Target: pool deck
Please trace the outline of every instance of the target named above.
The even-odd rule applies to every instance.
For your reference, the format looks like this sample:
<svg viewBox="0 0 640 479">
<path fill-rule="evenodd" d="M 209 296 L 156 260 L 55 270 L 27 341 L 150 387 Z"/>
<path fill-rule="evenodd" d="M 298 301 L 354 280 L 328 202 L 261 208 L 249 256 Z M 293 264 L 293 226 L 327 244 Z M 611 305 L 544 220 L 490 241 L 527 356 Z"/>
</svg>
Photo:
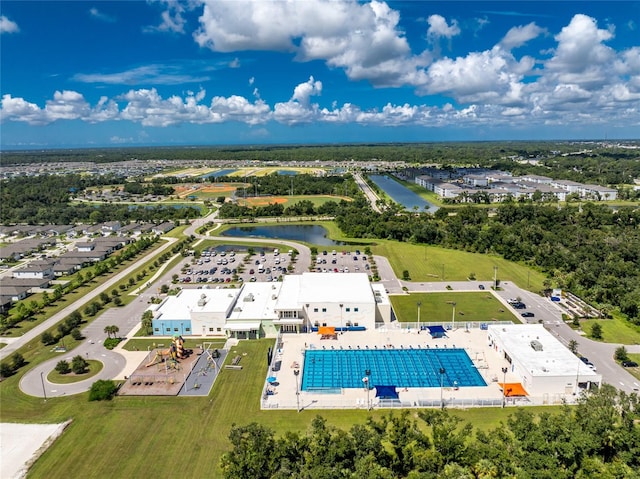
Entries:
<svg viewBox="0 0 640 479">
<path fill-rule="evenodd" d="M 487 330 L 458 328 L 447 332 L 447 337 L 434 339 L 427 331 L 401 329 L 397 322 L 389 326 L 372 331 L 346 332 L 337 335 L 337 339 L 321 339 L 317 333 L 292 334 L 282 334 L 280 348 L 276 348 L 276 355 L 272 364 L 279 362 L 280 367 L 267 373 L 277 379 L 272 387 L 265 381 L 265 392 L 270 389 L 274 394 L 262 394 L 262 409 L 311 409 L 348 408 L 441 406 L 443 401 L 447 407 L 501 406 L 503 400 L 502 391 L 498 385 L 503 379 L 502 367 L 509 367 L 509 363 L 487 344 Z M 359 345 L 360 349 L 407 348 L 464 348 L 488 386 L 450 388 L 445 387 L 415 388 L 403 388 L 399 390 L 399 400 L 393 403 L 375 398 L 375 388 L 367 393 L 366 388 L 342 389 L 333 393 L 300 391 L 298 399 L 295 392 L 302 381 L 304 365 L 304 350 L 309 349 L 357 349 Z M 535 403 L 535 399 L 506 399 L 507 405 Z M 516 376 L 508 372 L 506 376 L 506 382 L 520 382 Z M 295 369 L 300 369 L 300 375 L 296 378 Z"/>
</svg>

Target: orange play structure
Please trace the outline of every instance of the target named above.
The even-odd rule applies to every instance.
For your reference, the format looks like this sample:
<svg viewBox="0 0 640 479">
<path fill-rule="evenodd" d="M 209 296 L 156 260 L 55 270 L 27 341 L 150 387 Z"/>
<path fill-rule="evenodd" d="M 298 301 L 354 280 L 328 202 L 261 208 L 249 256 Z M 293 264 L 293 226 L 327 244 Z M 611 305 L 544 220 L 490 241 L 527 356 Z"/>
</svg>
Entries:
<svg viewBox="0 0 640 479">
<path fill-rule="evenodd" d="M 149 362 L 145 367 L 150 367 L 156 364 L 164 362 L 168 360 L 176 361 L 187 357 L 188 353 L 184 348 L 184 339 L 180 336 L 175 336 L 172 340 L 171 346 L 167 349 L 159 350 L 161 349 L 156 350 L 156 354 Z"/>
</svg>

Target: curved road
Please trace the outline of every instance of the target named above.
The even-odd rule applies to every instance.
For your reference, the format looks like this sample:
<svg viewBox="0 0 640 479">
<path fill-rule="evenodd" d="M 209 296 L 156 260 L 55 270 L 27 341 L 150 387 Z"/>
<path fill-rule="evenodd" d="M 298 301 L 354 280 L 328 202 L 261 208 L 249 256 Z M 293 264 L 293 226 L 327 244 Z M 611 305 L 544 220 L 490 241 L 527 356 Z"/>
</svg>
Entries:
<svg viewBox="0 0 640 479">
<path fill-rule="evenodd" d="M 121 374 L 126 365 L 125 353 L 106 350 L 101 344 L 104 337 L 104 326 L 117 325 L 121 332 L 130 332 L 139 326 L 141 316 L 148 304 L 148 300 L 154 293 L 150 287 L 135 292 L 140 298 L 123 308 L 110 308 L 82 331 L 87 340 L 72 351 L 39 365 L 26 373 L 19 384 L 24 393 L 43 398 L 45 392 L 48 397 L 74 394 L 87 391 L 97 379 L 112 379 Z M 501 282 L 502 291 L 494 292 L 490 281 L 432 282 L 411 282 L 398 280 L 386 257 L 374 256 L 381 281 L 390 294 L 406 294 L 410 292 L 420 292 L 449 291 L 446 286 L 451 286 L 454 291 L 477 291 L 480 283 L 518 317 L 518 311 L 512 309 L 506 299 L 519 296 L 536 315 L 534 321 L 542 320 L 546 328 L 567 345 L 572 339 L 578 341 L 580 352 L 594 363 L 603 377 L 603 381 L 627 392 L 637 392 L 640 388 L 640 382 L 613 360 L 613 353 L 619 345 L 595 342 L 578 334 L 562 321 L 559 307 L 547 299 L 521 289 L 509 282 Z M 88 358 L 100 360 L 104 365 L 100 373 L 85 381 L 66 385 L 53 384 L 46 381 L 46 376 L 60 359 L 68 359 L 79 354 Z M 26 340 L 27 334 L 0 350 L 4 357 L 65 317 L 71 312 L 109 288 L 112 284 L 93 292 L 78 302 L 46 321 Z M 268 239 L 268 241 L 299 250 L 295 272 L 300 273 L 308 271 L 311 263 L 311 252 L 307 246 L 291 241 Z M 231 237 L 198 235 L 195 229 L 215 220 L 216 212 L 208 217 L 194 221 L 184 234 L 199 237 L 199 242 L 205 239 L 228 242 L 237 240 Z M 171 277 L 181 265 L 167 271 L 159 270 L 149 283 L 171 281 Z M 263 243 L 265 238 L 240 238 L 237 242 L 248 243 Z M 146 256 L 113 279 L 122 277 L 148 258 Z M 640 352 L 640 346 L 625 346 L 629 352 Z M 169 247 L 172 243 L 167 243 L 163 248 Z M 126 353 L 140 355 L 146 353 Z"/>
</svg>

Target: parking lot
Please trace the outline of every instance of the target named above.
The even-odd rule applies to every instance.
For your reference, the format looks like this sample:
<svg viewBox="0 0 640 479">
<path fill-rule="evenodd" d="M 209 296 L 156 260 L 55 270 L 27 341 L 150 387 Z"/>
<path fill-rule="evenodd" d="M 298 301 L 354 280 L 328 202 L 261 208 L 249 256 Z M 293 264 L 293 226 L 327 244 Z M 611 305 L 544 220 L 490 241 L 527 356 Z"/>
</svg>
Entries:
<svg viewBox="0 0 640 479">
<path fill-rule="evenodd" d="M 370 269 L 369 258 L 361 254 L 360 250 L 349 251 L 345 250 L 342 251 L 332 250 L 319 251 L 314 264 L 312 270 L 316 272 L 329 273 L 339 273 L 362 272 L 369 273 Z"/>
<path fill-rule="evenodd" d="M 296 269 L 289 250 L 285 252 L 277 249 L 264 249 L 256 248 L 250 256 L 247 250 L 217 247 L 203 250 L 200 256 L 196 258 L 192 258 L 189 265 L 183 268 L 178 276 L 178 281 L 183 287 L 190 288 L 196 287 L 207 288 L 258 281 L 262 282 L 281 281 L 284 275 L 295 273 Z M 370 272 L 369 259 L 358 250 L 348 251 L 325 250 L 319 251 L 315 261 L 311 266 L 311 271 L 323 273 L 337 273 Z"/>
</svg>

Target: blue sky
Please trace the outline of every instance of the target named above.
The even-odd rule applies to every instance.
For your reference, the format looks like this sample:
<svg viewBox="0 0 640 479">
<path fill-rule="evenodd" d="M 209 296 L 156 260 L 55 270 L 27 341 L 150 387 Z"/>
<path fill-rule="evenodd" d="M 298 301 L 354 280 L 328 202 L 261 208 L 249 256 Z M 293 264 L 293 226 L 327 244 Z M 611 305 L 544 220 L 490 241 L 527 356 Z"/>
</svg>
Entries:
<svg viewBox="0 0 640 479">
<path fill-rule="evenodd" d="M 236 144 L 435 141 L 470 140 L 640 138 L 640 2 L 399 1 L 255 0 L 51 1 L 3 0 L 0 6 L 0 147 L 4 149 L 77 147 Z"/>
</svg>

